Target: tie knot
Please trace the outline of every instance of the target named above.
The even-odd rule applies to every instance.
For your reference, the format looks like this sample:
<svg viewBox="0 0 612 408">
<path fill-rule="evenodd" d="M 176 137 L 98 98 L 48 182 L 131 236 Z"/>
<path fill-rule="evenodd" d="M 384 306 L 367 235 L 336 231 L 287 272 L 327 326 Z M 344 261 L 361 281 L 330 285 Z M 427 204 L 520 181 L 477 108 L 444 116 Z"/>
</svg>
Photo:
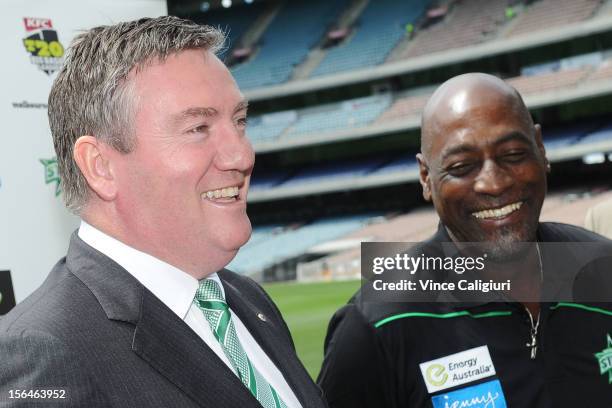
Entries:
<svg viewBox="0 0 612 408">
<path fill-rule="evenodd" d="M 218 282 L 212 279 L 205 279 L 200 282 L 195 297 L 197 301 L 202 302 L 220 302 L 225 303 L 223 293 Z"/>
</svg>

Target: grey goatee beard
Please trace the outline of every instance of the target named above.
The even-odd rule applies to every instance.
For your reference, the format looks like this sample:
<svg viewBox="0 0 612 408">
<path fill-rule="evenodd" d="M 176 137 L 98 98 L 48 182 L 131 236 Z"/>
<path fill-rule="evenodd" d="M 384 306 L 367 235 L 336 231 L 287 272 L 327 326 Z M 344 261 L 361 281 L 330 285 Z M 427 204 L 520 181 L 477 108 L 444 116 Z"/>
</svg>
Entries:
<svg viewBox="0 0 612 408">
<path fill-rule="evenodd" d="M 503 263 L 520 260 L 529 250 L 534 245 L 532 241 L 535 241 L 535 231 L 528 227 L 518 231 L 511 228 L 501 228 L 498 232 L 495 240 L 484 240 L 479 243 L 487 254 L 489 260 L 495 262 Z"/>
</svg>

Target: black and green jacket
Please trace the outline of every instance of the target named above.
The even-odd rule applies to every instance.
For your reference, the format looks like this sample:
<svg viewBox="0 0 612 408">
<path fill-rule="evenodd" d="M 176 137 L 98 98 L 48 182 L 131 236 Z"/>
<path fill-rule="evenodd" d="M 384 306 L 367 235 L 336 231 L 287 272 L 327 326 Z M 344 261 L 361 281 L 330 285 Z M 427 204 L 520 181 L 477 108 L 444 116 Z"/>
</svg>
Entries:
<svg viewBox="0 0 612 408">
<path fill-rule="evenodd" d="M 325 357 L 318 381 L 324 392 L 331 408 L 352 407 L 421 407 L 444 406 L 439 398 L 436 406 L 431 400 L 437 396 L 488 381 L 499 380 L 506 406 L 496 401 L 497 405 L 473 402 L 472 407 L 494 407 L 507 406 L 513 408 L 612 407 L 612 287 L 603 287 L 600 293 L 609 294 L 610 303 L 553 302 L 541 304 L 540 324 L 537 333 L 537 354 L 532 360 L 528 344 L 531 339 L 532 325 L 524 305 L 512 303 L 364 302 L 360 291 L 331 318 L 325 342 Z M 438 392 L 429 393 L 419 364 L 486 345 L 495 369 L 494 376 Z M 538 242 L 599 242 L 609 248 L 612 257 L 612 241 L 578 227 L 555 223 L 541 223 L 538 228 Z M 451 241 L 442 225 L 436 233 L 425 245 Z M 545 260 L 544 269 L 551 273 L 550 262 Z"/>
</svg>

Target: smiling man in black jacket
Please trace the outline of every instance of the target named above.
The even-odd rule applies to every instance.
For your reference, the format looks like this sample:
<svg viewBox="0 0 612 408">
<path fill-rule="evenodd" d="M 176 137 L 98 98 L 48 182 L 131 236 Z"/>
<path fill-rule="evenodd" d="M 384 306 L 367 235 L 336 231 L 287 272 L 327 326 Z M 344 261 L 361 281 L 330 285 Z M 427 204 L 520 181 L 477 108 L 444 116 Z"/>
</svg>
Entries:
<svg viewBox="0 0 612 408">
<path fill-rule="evenodd" d="M 486 248 L 490 260 L 505 266 L 495 273 L 505 273 L 513 280 L 513 290 L 508 293 L 510 301 L 452 298 L 444 302 L 407 302 L 371 301 L 362 288 L 331 320 L 325 344 L 325 358 L 319 380 L 331 407 L 536 407 L 612 407 L 612 305 L 563 301 L 551 302 L 543 294 L 558 277 L 558 271 L 580 257 L 580 251 L 572 250 L 574 243 L 594 243 L 612 255 L 612 243 L 600 236 L 570 225 L 538 222 L 546 191 L 546 180 L 550 167 L 545 155 L 540 126 L 535 124 L 518 92 L 498 78 L 484 74 L 466 74 L 451 79 L 438 88 L 425 107 L 422 122 L 421 153 L 417 156 L 424 198 L 433 203 L 440 218 L 440 229 L 422 247 L 425 256 L 444 256 L 443 243 L 479 242 Z M 535 243 L 530 250 L 522 250 L 525 242 Z M 546 246 L 551 242 L 561 246 L 552 251 Z"/>
</svg>

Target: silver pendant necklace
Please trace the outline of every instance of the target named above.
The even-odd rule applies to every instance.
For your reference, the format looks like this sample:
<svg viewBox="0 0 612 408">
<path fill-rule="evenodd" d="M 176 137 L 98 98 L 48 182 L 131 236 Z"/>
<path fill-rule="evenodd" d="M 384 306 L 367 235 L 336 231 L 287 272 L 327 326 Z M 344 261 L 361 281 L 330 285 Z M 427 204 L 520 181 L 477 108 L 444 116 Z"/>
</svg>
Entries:
<svg viewBox="0 0 612 408">
<path fill-rule="evenodd" d="M 525 344 L 530 350 L 530 357 L 532 360 L 536 358 L 537 350 L 537 340 L 538 330 L 540 323 L 540 319 L 541 313 L 539 313 L 535 322 L 532 314 L 529 309 L 525 305 L 525 309 L 529 317 L 531 326 L 530 335 L 530 341 Z M 538 256 L 539 265 L 540 271 L 540 276 L 541 284 L 543 281 L 543 264 L 539 245 L 536 241 L 536 248 Z"/>
</svg>

